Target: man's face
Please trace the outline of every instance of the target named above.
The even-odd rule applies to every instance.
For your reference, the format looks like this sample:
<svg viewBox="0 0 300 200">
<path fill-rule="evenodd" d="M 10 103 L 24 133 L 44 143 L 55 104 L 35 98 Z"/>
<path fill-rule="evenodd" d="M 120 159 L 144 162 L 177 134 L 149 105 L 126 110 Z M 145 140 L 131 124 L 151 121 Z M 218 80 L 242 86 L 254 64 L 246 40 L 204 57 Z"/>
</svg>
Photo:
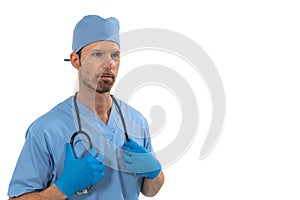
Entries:
<svg viewBox="0 0 300 200">
<path fill-rule="evenodd" d="M 120 50 L 119 46 L 115 43 L 110 41 L 101 41 L 92 43 L 82 48 L 81 53 L 79 72 L 79 81 L 83 90 L 83 88 L 95 91 L 99 93 L 104 93 L 110 91 L 116 79 L 119 67 L 120 61 Z"/>
</svg>

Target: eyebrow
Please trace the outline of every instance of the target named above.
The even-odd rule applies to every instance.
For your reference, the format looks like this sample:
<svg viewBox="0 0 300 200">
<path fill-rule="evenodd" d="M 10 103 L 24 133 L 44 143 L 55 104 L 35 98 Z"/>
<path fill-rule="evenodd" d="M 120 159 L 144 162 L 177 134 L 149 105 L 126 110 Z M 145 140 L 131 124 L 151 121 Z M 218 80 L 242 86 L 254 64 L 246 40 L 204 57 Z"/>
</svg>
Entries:
<svg viewBox="0 0 300 200">
<path fill-rule="evenodd" d="M 98 52 L 96 51 L 101 52 L 105 52 L 105 50 L 97 49 L 93 49 L 92 52 Z M 115 50 L 115 51 L 112 52 L 115 53 L 119 53 L 120 55 L 120 51 L 119 50 Z"/>
</svg>

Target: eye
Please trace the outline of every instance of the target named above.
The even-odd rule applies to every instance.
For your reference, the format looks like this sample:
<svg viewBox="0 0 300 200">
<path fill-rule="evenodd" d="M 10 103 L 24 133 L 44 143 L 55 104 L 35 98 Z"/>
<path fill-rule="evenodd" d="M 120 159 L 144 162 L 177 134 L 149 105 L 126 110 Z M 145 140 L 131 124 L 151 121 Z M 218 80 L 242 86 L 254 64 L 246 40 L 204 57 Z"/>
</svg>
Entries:
<svg viewBox="0 0 300 200">
<path fill-rule="evenodd" d="M 101 57 L 102 55 L 102 53 L 100 52 L 95 52 L 91 55 L 94 57 Z"/>
<path fill-rule="evenodd" d="M 119 53 L 115 53 L 111 55 L 111 58 L 114 60 L 118 60 L 120 56 L 120 54 Z"/>
</svg>

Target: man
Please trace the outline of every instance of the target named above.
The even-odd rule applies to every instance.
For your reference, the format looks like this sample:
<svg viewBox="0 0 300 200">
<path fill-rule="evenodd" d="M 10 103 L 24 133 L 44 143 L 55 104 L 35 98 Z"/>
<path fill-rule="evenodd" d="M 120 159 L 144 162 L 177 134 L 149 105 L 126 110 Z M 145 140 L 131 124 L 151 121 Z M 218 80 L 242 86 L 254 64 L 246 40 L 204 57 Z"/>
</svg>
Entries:
<svg viewBox="0 0 300 200">
<path fill-rule="evenodd" d="M 48 199 L 54 200 L 67 199 L 92 199 L 119 200 L 124 199 L 133 200 L 138 199 L 140 191 L 146 196 L 153 196 L 157 194 L 164 182 L 164 176 L 159 161 L 151 154 L 152 150 L 151 141 L 149 135 L 148 125 L 144 117 L 136 110 L 110 94 L 111 89 L 115 81 L 118 72 L 120 61 L 119 23 L 116 18 L 104 18 L 94 15 L 89 15 L 82 18 L 75 27 L 73 34 L 72 52 L 69 59 L 74 68 L 78 69 L 79 89 L 75 95 L 62 102 L 31 124 L 26 133 L 26 140 L 19 158 L 10 184 L 8 193 L 9 199 L 23 200 Z M 76 152 L 75 144 L 71 144 L 70 139 L 74 132 L 84 133 L 91 137 L 91 141 L 95 146 L 90 148 L 86 145 L 81 145 L 80 151 L 88 149 L 88 153 L 80 153 Z M 85 139 L 81 136 L 79 141 Z"/>
</svg>

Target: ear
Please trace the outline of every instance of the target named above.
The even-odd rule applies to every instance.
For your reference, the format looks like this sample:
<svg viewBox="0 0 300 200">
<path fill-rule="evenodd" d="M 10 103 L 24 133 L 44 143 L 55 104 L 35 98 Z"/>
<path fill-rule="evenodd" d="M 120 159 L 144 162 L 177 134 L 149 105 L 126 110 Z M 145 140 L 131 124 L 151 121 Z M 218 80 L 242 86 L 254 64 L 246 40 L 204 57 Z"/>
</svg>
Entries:
<svg viewBox="0 0 300 200">
<path fill-rule="evenodd" d="M 79 70 L 80 64 L 80 60 L 79 55 L 73 52 L 70 54 L 70 61 L 74 68 L 77 68 L 75 69 Z"/>
</svg>

